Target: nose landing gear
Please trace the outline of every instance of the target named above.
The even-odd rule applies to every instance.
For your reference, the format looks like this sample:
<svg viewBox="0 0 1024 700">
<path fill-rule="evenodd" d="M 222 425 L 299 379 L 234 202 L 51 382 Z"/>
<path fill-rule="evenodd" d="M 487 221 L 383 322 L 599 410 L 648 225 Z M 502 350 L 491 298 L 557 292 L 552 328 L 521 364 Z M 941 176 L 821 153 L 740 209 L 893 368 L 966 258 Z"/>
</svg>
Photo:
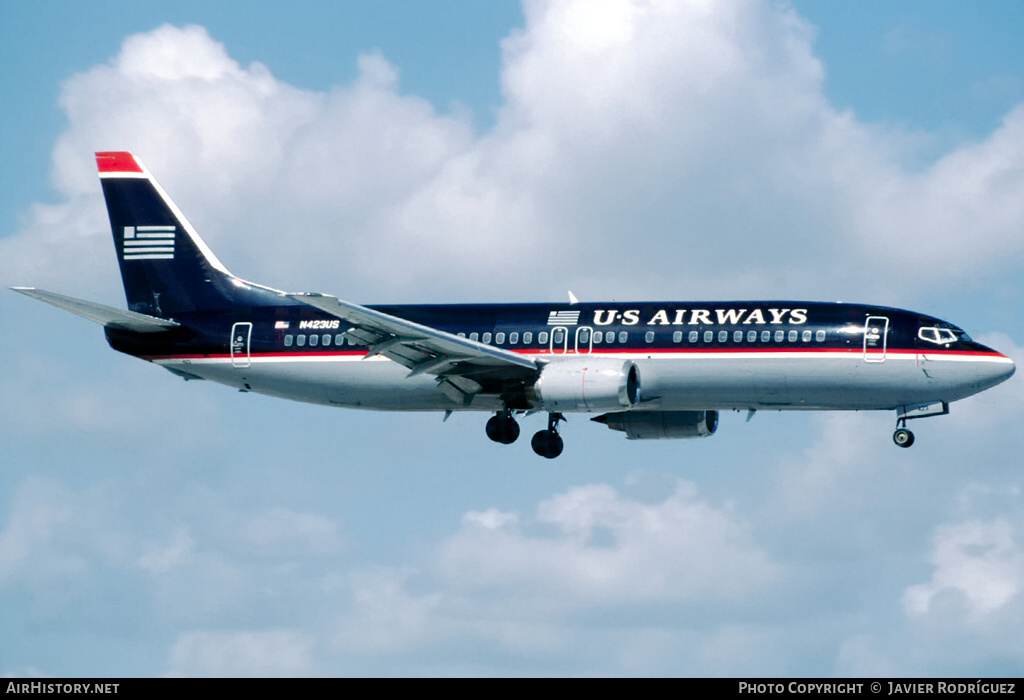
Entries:
<svg viewBox="0 0 1024 700">
<path fill-rule="evenodd" d="M 913 433 L 905 428 L 899 427 L 894 431 L 893 440 L 896 445 L 903 448 L 908 448 L 913 444 L 915 439 Z"/>
<path fill-rule="evenodd" d="M 563 441 L 558 432 L 558 423 L 565 419 L 561 413 L 549 413 L 548 429 L 539 431 L 532 438 L 531 445 L 535 453 L 543 457 L 550 459 L 557 457 L 562 453 L 564 445 Z"/>
<path fill-rule="evenodd" d="M 946 402 L 934 402 L 901 406 L 897 408 L 897 427 L 893 434 L 893 440 L 896 445 L 902 448 L 909 448 L 915 441 L 914 434 L 906 428 L 906 421 L 912 419 L 943 415 L 948 415 L 950 405 Z"/>
</svg>

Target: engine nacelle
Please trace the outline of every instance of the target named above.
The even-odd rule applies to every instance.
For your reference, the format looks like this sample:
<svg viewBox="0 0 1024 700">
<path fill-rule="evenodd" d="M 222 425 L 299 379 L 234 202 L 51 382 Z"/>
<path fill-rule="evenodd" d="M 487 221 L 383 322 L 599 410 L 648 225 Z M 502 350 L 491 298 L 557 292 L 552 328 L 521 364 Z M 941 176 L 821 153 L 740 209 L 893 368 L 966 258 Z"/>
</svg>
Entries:
<svg viewBox="0 0 1024 700">
<path fill-rule="evenodd" d="M 589 357 L 580 357 L 566 360 L 552 361 L 543 368 L 534 386 L 534 395 L 545 411 L 553 412 L 584 412 L 617 411 L 635 405 L 639 399 L 640 389 L 639 372 L 633 361 L 609 358 Z"/>
<path fill-rule="evenodd" d="M 611 429 L 625 432 L 629 439 L 685 439 L 711 436 L 716 431 L 718 423 L 718 412 L 713 410 L 699 411 L 629 411 L 618 413 L 608 413 L 591 419 L 605 424 Z"/>
</svg>

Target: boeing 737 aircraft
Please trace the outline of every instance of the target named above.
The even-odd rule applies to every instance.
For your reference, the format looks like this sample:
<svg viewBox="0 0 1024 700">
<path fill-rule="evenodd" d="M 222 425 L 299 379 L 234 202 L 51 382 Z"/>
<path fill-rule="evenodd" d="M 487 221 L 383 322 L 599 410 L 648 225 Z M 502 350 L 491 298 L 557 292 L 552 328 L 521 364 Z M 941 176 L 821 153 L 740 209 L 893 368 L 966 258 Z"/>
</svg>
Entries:
<svg viewBox="0 0 1024 700">
<path fill-rule="evenodd" d="M 95 154 L 129 309 L 122 310 L 37 289 L 20 287 L 15 290 L 102 324 L 111 348 L 156 364 L 185 379 L 207 379 L 248 391 L 326 405 L 380 410 L 493 412 L 485 431 L 494 442 L 512 444 L 521 432 L 515 416 L 540 411 L 548 413 L 548 427 L 534 434 L 531 445 L 537 454 L 552 459 L 564 450 L 558 427 L 565 413 L 583 413 L 632 439 L 696 438 L 715 433 L 720 410 L 840 410 L 895 410 L 894 443 L 907 448 L 915 441 L 906 420 L 948 413 L 949 403 L 997 385 L 1014 374 L 1012 360 L 975 341 L 955 325 L 930 316 L 894 308 L 838 303 L 775 301 L 606 303 L 560 303 L 547 304 L 362 306 L 318 293 L 287 293 L 242 280 L 226 269 L 139 160 L 127 151 Z"/>
</svg>

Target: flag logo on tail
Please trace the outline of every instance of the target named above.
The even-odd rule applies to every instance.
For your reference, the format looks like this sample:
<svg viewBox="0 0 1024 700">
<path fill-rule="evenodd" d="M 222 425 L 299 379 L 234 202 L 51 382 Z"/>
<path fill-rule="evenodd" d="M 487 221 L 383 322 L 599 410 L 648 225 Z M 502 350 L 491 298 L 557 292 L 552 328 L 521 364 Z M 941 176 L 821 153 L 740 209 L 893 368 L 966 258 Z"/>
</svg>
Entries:
<svg viewBox="0 0 1024 700">
<path fill-rule="evenodd" d="M 125 226 L 123 234 L 123 249 L 122 256 L 124 260 L 173 260 L 175 250 L 175 235 L 176 227 L 172 225 L 160 226 Z"/>
</svg>

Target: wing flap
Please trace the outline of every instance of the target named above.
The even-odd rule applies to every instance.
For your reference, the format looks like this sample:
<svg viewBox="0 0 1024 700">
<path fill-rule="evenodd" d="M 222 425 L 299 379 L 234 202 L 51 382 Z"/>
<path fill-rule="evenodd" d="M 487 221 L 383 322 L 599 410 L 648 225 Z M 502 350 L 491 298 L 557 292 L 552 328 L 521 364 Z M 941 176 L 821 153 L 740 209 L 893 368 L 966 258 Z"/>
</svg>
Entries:
<svg viewBox="0 0 1024 700">
<path fill-rule="evenodd" d="M 428 374 L 439 378 L 439 387 L 445 392 L 455 392 L 467 401 L 482 390 L 482 385 L 472 378 L 511 370 L 517 377 L 530 376 L 539 369 L 534 361 L 511 351 L 487 345 L 326 295 L 310 294 L 290 294 L 291 297 L 352 324 L 345 333 L 348 338 L 354 339 L 368 347 L 367 357 L 382 355 L 410 369 L 409 376 Z"/>
</svg>

